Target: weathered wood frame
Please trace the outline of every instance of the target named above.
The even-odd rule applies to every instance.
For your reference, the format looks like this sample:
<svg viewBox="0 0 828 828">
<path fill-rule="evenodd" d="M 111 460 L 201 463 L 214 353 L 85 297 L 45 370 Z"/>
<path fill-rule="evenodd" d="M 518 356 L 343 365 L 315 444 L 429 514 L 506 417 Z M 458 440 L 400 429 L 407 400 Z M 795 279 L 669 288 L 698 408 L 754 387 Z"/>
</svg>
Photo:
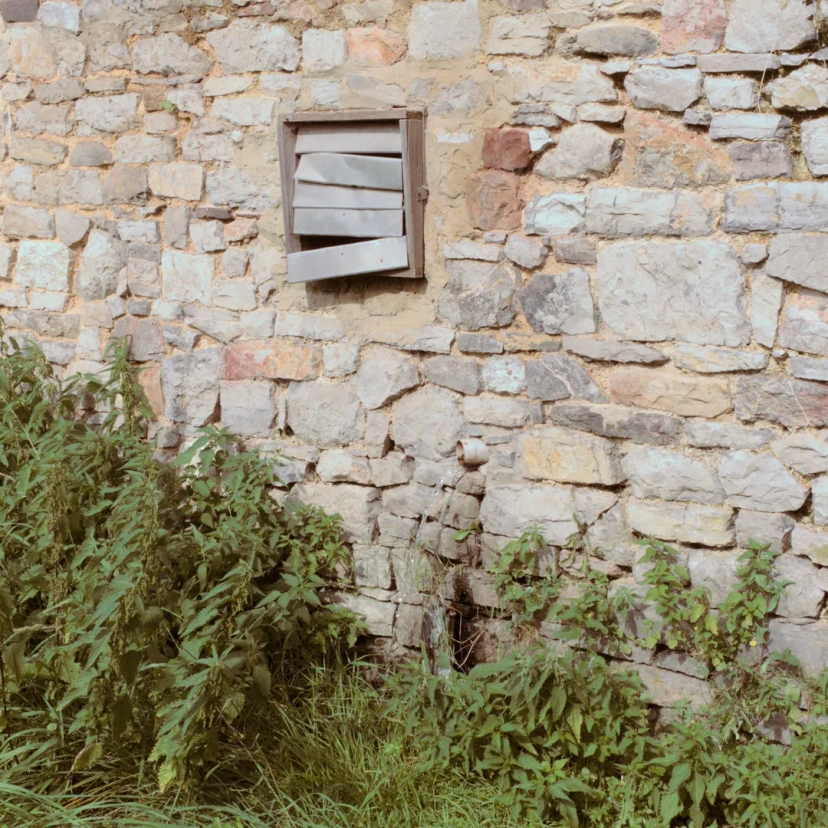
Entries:
<svg viewBox="0 0 828 828">
<path fill-rule="evenodd" d="M 278 135 L 286 252 L 293 253 L 303 251 L 302 238 L 293 232 L 293 215 L 294 179 L 297 163 L 295 150 L 298 128 L 304 124 L 323 123 L 344 123 L 353 124 L 369 121 L 395 121 L 399 123 L 402 145 L 404 214 L 409 264 L 408 268 L 376 273 L 371 275 L 401 278 L 421 278 L 425 277 L 424 232 L 424 213 L 427 196 L 425 158 L 425 112 L 418 109 L 387 109 L 383 110 L 352 110 L 328 112 L 303 112 L 280 116 L 278 120 Z"/>
</svg>

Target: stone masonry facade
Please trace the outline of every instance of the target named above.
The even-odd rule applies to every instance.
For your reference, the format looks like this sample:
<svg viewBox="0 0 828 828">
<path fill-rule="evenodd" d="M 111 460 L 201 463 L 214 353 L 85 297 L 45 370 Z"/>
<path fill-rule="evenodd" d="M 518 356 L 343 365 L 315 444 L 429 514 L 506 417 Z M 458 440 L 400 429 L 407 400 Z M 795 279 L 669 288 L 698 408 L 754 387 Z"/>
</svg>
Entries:
<svg viewBox="0 0 828 828">
<path fill-rule="evenodd" d="M 0 312 L 8 334 L 39 342 L 62 374 L 100 370 L 109 339 L 127 336 L 157 420 L 158 449 L 171 455 L 205 424 L 218 423 L 285 458 L 280 495 L 340 512 L 355 553 L 355 587 L 335 597 L 365 615 L 378 647 L 391 654 L 420 646 L 422 609 L 432 586 L 466 616 L 482 658 L 505 636 L 489 569 L 497 550 L 532 524 L 556 547 L 585 522 L 591 563 L 621 584 L 641 589 L 640 536 L 675 541 L 694 579 L 720 599 L 733 582 L 737 559 L 750 538 L 778 549 L 780 573 L 793 583 L 771 626 L 771 648 L 791 648 L 813 672 L 828 662 L 828 356 L 828 52 L 822 45 L 827 4 L 796 0 L 276 0 L 83 0 L 0 0 L 0 182 L 3 204 L 0 256 Z M 427 111 L 426 280 L 373 276 L 293 286 L 286 282 L 276 121 L 294 110 L 421 107 Z M 703 688 L 686 661 L 637 650 L 633 659 L 661 705 Z M 469 436 L 485 442 L 490 460 L 476 469 L 457 464 L 455 442 Z M 480 526 L 478 539 L 456 542 L 455 531 Z"/>
</svg>

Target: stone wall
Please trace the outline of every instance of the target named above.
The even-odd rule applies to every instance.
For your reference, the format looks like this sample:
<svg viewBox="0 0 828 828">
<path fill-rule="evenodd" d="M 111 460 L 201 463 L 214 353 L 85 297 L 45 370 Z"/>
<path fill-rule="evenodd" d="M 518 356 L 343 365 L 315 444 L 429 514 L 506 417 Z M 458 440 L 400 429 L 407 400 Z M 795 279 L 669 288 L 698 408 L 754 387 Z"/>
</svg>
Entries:
<svg viewBox="0 0 828 828">
<path fill-rule="evenodd" d="M 588 524 L 592 563 L 626 585 L 640 578 L 635 534 L 678 542 L 695 581 L 721 596 L 732 582 L 738 551 L 752 538 L 784 551 L 779 568 L 793 583 L 772 627 L 772 647 L 790 647 L 814 670 L 828 660 L 828 622 L 821 618 L 828 577 L 828 411 L 828 119 L 828 78 L 819 32 L 824 9 L 804 0 L 576 0 L 345 1 L 101 0 L 0 0 L 2 226 L 0 308 L 8 333 L 40 341 L 49 359 L 67 374 L 98 369 L 109 338 L 128 335 L 158 422 L 159 445 L 170 454 L 206 423 L 221 422 L 254 444 L 283 451 L 288 496 L 341 512 L 356 555 L 356 590 L 339 598 L 368 615 L 371 631 L 390 649 L 418 646 L 423 589 L 439 570 L 444 595 L 461 607 L 482 606 L 478 627 L 495 638 L 500 627 L 484 615 L 496 602 L 486 565 L 500 546 L 532 523 L 544 526 L 551 544 L 564 544 L 578 518 Z M 427 280 L 372 277 L 290 286 L 286 282 L 275 122 L 279 114 L 295 110 L 394 106 L 427 107 Z M 640 652 L 641 671 L 665 704 L 691 681 L 676 661 Z M 491 461 L 477 470 L 462 470 L 453 457 L 456 440 L 475 435 L 487 442 Z M 454 541 L 454 531 L 481 524 L 480 547 Z"/>
</svg>

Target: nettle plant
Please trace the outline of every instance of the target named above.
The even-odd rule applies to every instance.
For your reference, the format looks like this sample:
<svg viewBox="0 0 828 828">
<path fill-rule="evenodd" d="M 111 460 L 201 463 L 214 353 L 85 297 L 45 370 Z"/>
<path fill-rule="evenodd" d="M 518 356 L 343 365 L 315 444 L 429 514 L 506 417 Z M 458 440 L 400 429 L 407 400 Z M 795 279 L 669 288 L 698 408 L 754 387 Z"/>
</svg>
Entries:
<svg viewBox="0 0 828 828">
<path fill-rule="evenodd" d="M 107 379 L 77 377 L 62 384 L 37 349 L 0 339 L 0 738 L 19 757 L 70 740 L 82 745 L 68 771 L 81 772 L 111 749 L 147 756 L 157 767 L 161 788 L 196 777 L 220 756 L 222 740 L 230 728 L 253 727 L 269 697 L 285 688 L 320 655 L 354 641 L 358 627 L 351 613 L 321 604 L 320 591 L 335 568 L 349 561 L 338 521 L 316 510 L 279 503 L 270 495 L 277 481 L 275 461 L 244 452 L 226 432 L 208 427 L 172 465 L 157 461 L 145 434 L 150 412 L 122 345 L 114 353 Z"/>
<path fill-rule="evenodd" d="M 788 585 L 775 575 L 775 554 L 755 543 L 742 555 L 735 588 L 717 608 L 706 589 L 694 588 L 677 550 L 660 541 L 644 541 L 645 595 L 637 597 L 624 590 L 611 595 L 609 578 L 590 569 L 584 527 L 580 527 L 561 552 L 552 554 L 540 530 L 532 528 L 502 550 L 492 566 L 504 606 L 522 646 L 500 661 L 447 677 L 412 668 L 395 683 L 395 706 L 407 710 L 409 730 L 425 749 L 425 768 L 453 767 L 496 781 L 513 812 L 546 824 L 600 828 L 651 828 L 737 826 L 816 826 L 828 823 L 828 787 L 822 766 L 828 743 L 828 672 L 817 680 L 803 678 L 791 653 L 767 655 L 767 622 Z M 708 672 L 712 703 L 697 711 L 681 705 L 655 731 L 645 689 L 634 670 L 624 670 L 622 659 L 636 648 L 672 650 L 692 655 Z M 794 741 L 790 749 L 761 740 L 764 728 L 773 717 L 786 723 Z M 634 632 L 625 621 L 630 611 L 643 617 L 645 607 L 650 622 Z M 572 560 L 579 553 L 582 567 L 573 580 Z"/>
</svg>

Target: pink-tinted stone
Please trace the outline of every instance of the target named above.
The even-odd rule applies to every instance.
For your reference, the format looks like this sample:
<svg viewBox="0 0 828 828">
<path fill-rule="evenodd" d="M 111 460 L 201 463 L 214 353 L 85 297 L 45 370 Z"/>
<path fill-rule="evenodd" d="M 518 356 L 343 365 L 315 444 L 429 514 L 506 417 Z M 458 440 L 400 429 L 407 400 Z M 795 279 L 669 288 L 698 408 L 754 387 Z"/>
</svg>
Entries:
<svg viewBox="0 0 828 828">
<path fill-rule="evenodd" d="M 253 238 L 258 234 L 258 227 L 256 219 L 247 219 L 239 218 L 224 225 L 224 237 L 226 242 L 231 243 Z"/>
<path fill-rule="evenodd" d="M 727 23 L 724 0 L 664 0 L 662 11 L 662 50 L 670 55 L 690 51 L 708 53 L 717 51 L 723 43 Z"/>
<path fill-rule="evenodd" d="M 513 171 L 521 170 L 528 166 L 532 155 L 528 133 L 518 129 L 490 129 L 485 132 L 483 147 L 483 162 L 485 167 Z"/>
<path fill-rule="evenodd" d="M 161 380 L 161 369 L 159 364 L 144 365 L 138 375 L 138 379 L 143 389 L 150 407 L 155 415 L 159 417 L 164 415 L 165 406 Z"/>
<path fill-rule="evenodd" d="M 521 205 L 519 193 L 519 177 L 512 173 L 499 170 L 485 170 L 469 176 L 467 183 L 467 208 L 472 225 L 483 230 L 512 230 L 519 226 L 521 219 Z"/>
<path fill-rule="evenodd" d="M 375 26 L 373 27 L 348 29 L 348 50 L 350 58 L 356 63 L 366 66 L 376 66 L 391 65 L 402 57 L 406 50 L 405 44 L 400 38 L 389 32 Z"/>
<path fill-rule="evenodd" d="M 225 348 L 223 356 L 222 379 L 231 381 L 247 379 L 264 378 L 302 381 L 314 379 L 321 373 L 322 360 L 320 347 L 313 345 L 296 344 L 288 340 L 269 340 L 267 341 L 250 341 L 238 343 Z"/>
</svg>

